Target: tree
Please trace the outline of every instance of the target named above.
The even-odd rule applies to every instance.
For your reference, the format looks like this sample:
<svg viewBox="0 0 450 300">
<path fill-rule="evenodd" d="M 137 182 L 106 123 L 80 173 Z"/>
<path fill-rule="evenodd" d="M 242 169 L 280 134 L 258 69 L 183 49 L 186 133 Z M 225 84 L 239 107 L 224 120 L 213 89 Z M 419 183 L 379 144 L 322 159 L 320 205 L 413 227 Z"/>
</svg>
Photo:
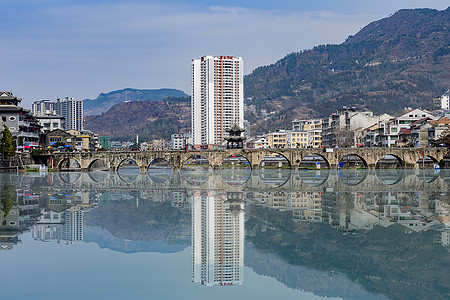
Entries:
<svg viewBox="0 0 450 300">
<path fill-rule="evenodd" d="M 9 129 L 6 125 L 4 125 L 4 129 L 2 132 L 2 136 L 0 142 L 0 150 L 4 157 L 9 157 L 14 156 L 15 152 L 15 148 L 13 144 L 13 140 L 12 135 Z"/>
<path fill-rule="evenodd" d="M 352 146 L 353 144 L 354 138 L 354 134 L 353 132 L 349 130 L 342 129 L 336 131 L 336 137 L 337 145 L 342 148 L 347 148 Z"/>
</svg>

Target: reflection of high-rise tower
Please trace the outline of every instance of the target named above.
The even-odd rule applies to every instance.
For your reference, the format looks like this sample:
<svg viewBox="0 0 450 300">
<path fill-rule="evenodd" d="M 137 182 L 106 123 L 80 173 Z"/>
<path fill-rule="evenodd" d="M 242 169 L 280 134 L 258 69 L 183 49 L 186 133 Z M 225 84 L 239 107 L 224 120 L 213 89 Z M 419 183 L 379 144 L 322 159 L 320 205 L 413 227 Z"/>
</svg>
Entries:
<svg viewBox="0 0 450 300">
<path fill-rule="evenodd" d="M 220 193 L 212 191 L 204 192 L 193 192 L 192 207 L 192 240 L 193 262 L 193 281 L 209 286 L 216 285 L 235 285 L 242 284 L 243 279 L 244 253 L 244 214 L 243 193 Z"/>
<path fill-rule="evenodd" d="M 61 233 L 61 240 L 67 244 L 71 244 L 74 242 L 83 240 L 83 223 L 84 211 L 78 210 L 69 209 L 69 210 L 64 211 L 63 215 L 64 223 Z"/>
</svg>

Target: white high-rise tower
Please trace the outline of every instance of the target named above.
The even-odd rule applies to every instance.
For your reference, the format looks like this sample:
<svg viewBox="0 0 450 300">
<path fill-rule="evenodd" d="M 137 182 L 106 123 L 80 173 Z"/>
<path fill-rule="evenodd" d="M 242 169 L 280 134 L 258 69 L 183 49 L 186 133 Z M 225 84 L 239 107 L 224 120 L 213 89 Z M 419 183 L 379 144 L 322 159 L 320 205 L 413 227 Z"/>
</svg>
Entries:
<svg viewBox="0 0 450 300">
<path fill-rule="evenodd" d="M 243 87 L 243 61 L 241 57 L 227 56 L 212 56 L 208 55 L 201 58 L 192 60 L 192 111 L 191 115 L 192 121 L 192 133 L 194 145 L 205 145 L 222 144 L 227 134 L 225 130 L 236 124 L 243 128 L 244 126 L 244 115 L 243 106 L 244 102 Z"/>
</svg>

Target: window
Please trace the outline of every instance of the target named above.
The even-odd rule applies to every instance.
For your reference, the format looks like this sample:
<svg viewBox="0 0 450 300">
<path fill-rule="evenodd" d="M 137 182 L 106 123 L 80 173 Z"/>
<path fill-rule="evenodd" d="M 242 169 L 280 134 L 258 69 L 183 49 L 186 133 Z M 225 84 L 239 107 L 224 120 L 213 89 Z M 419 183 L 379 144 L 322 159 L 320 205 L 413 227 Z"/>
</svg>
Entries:
<svg viewBox="0 0 450 300">
<path fill-rule="evenodd" d="M 11 121 L 15 121 L 16 119 L 16 117 L 14 116 L 10 116 L 9 119 Z"/>
</svg>

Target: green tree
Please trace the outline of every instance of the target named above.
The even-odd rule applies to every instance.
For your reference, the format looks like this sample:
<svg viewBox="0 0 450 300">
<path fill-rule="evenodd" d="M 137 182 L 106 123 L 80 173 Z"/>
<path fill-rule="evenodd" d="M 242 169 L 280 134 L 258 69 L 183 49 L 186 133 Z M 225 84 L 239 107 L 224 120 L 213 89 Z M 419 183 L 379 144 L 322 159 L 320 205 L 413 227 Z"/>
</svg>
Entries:
<svg viewBox="0 0 450 300">
<path fill-rule="evenodd" d="M 0 150 L 3 155 L 7 157 L 14 156 L 15 152 L 15 148 L 14 148 L 12 135 L 9 129 L 6 125 L 4 125 L 4 129 L 2 132 L 2 136 L 0 142 Z"/>
</svg>

